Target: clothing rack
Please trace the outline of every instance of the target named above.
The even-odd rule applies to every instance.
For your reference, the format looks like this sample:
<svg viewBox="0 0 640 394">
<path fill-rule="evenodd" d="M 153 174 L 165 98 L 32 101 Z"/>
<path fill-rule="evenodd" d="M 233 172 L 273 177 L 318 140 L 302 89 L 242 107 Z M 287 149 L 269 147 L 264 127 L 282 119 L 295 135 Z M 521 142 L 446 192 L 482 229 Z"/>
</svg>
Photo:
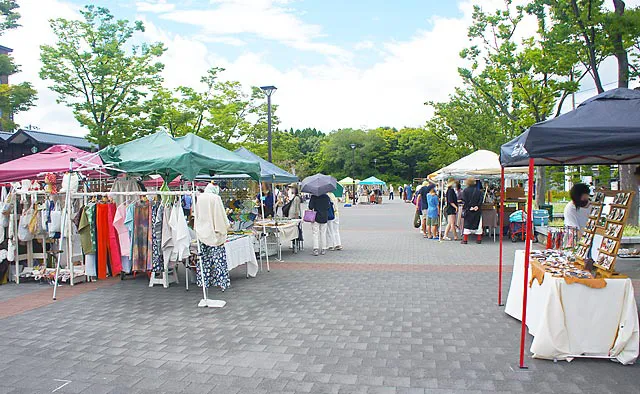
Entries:
<svg viewBox="0 0 640 394">
<path fill-rule="evenodd" d="M 68 193 L 68 199 L 72 197 L 86 197 L 109 196 L 146 196 L 150 195 L 171 196 L 178 196 L 191 195 L 193 203 L 194 217 L 197 215 L 196 204 L 197 195 L 194 184 L 192 190 L 172 191 L 151 191 L 111 192 L 76 192 Z M 198 305 L 200 307 L 224 307 L 227 303 L 222 300 L 213 300 L 208 298 L 206 285 L 205 287 L 203 279 L 203 298 Z M 198 255 L 198 263 L 199 261 L 201 275 L 204 275 L 203 264 L 202 264 L 200 243 L 196 236 Z M 59 257 L 56 269 L 56 274 L 54 286 L 54 294 L 53 299 L 55 300 L 56 289 L 57 289 L 60 264 L 60 259 Z M 66 213 L 70 215 L 70 211 Z"/>
</svg>

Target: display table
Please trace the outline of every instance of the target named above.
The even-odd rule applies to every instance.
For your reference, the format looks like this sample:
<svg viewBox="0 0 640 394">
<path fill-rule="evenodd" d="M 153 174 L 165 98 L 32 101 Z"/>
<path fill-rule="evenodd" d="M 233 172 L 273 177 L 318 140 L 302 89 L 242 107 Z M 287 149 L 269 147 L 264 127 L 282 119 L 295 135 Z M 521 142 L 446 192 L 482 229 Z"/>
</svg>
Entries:
<svg viewBox="0 0 640 394">
<path fill-rule="evenodd" d="M 283 222 L 278 222 L 277 226 L 274 220 L 259 221 L 254 223 L 254 231 L 260 231 L 264 230 L 267 234 L 267 241 L 265 246 L 267 250 L 265 251 L 268 256 L 269 250 L 269 244 L 273 245 L 277 253 L 277 259 L 282 261 L 282 244 L 286 245 L 291 243 L 295 240 L 299 238 L 299 226 L 302 221 L 301 219 L 290 219 Z"/>
<path fill-rule="evenodd" d="M 633 287 L 630 279 L 606 279 L 606 287 L 598 289 L 579 284 L 567 284 L 564 279 L 545 273 L 542 286 L 535 279 L 528 291 L 527 324 L 529 332 L 534 338 L 530 349 L 534 358 L 566 360 L 571 361 L 574 357 L 607 358 L 616 360 L 623 364 L 633 364 L 637 358 L 640 348 L 640 328 Z M 516 251 L 511 283 L 506 305 L 505 313 L 521 321 L 522 311 L 524 268 L 524 250 Z"/>
<path fill-rule="evenodd" d="M 235 237 L 225 243 L 225 247 L 227 259 L 227 267 L 229 271 L 241 265 L 246 264 L 247 266 L 247 276 L 254 277 L 257 275 L 258 269 L 258 265 L 253 246 L 254 240 L 252 235 L 245 236 Z"/>
</svg>

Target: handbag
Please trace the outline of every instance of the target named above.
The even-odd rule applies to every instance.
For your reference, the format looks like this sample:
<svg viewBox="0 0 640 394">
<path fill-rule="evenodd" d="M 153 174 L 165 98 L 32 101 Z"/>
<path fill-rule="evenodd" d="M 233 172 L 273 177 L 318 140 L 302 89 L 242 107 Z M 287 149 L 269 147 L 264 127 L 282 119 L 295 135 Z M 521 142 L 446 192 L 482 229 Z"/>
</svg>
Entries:
<svg viewBox="0 0 640 394">
<path fill-rule="evenodd" d="M 304 211 L 303 220 L 306 222 L 310 223 L 314 223 L 316 219 L 316 211 L 310 210 L 306 210 Z"/>
<path fill-rule="evenodd" d="M 282 210 L 283 216 L 288 218 L 290 210 L 293 200 L 290 201 L 283 205 Z"/>
<path fill-rule="evenodd" d="M 50 213 L 50 220 L 48 226 L 48 231 L 51 237 L 53 234 L 61 231 L 61 223 L 62 213 L 59 202 L 57 203 L 54 209 Z"/>
<path fill-rule="evenodd" d="M 328 220 L 334 220 L 335 218 L 335 212 L 334 207 L 332 202 L 330 202 L 328 212 Z"/>
<path fill-rule="evenodd" d="M 415 213 L 413 221 L 413 224 L 414 228 L 420 228 L 421 224 L 421 219 L 420 212 L 416 210 Z"/>
</svg>

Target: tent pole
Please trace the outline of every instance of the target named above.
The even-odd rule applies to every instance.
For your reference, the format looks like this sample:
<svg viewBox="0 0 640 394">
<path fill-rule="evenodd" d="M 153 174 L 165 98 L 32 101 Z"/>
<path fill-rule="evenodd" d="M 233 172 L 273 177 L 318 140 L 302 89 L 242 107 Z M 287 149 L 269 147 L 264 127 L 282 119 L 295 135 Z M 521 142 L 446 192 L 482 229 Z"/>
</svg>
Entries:
<svg viewBox="0 0 640 394">
<path fill-rule="evenodd" d="M 197 251 L 198 255 L 197 257 L 200 268 L 201 277 L 203 294 L 203 299 L 198 306 L 202 306 L 206 307 L 208 302 L 204 276 L 203 264 L 202 260 L 201 249 L 201 245 L 196 233 Z M 195 220 L 197 212 L 196 211 L 196 194 L 195 179 L 192 183 L 192 208 L 194 219 L 194 231 L 195 229 Z"/>
<path fill-rule="evenodd" d="M 521 325 L 520 352 L 520 360 L 519 367 L 522 369 L 526 369 L 524 361 L 524 351 L 526 335 L 526 319 L 527 307 L 528 285 L 528 275 L 530 259 L 531 244 L 530 239 L 532 235 L 532 215 L 533 193 L 534 165 L 534 158 L 529 158 L 529 172 L 527 200 L 527 209 L 525 245 L 524 272 L 523 295 L 522 320 Z"/>
<path fill-rule="evenodd" d="M 66 227 L 67 215 L 70 219 L 71 192 L 70 189 L 74 158 L 69 159 L 69 173 L 65 198 L 65 207 L 61 216 L 61 228 L 56 268 L 53 293 L 53 300 L 56 300 L 57 291 L 61 260 L 62 253 L 61 253 Z M 72 250 L 67 251 L 70 255 L 69 260 L 69 264 L 72 264 L 71 260 Z M 46 252 L 46 244 L 43 243 L 43 252 Z M 73 283 L 73 278 L 71 278 L 69 283 Z M 71 275 L 73 275 L 73 270 L 71 270 Z M 16 255 L 17 253 L 17 247 L 16 249 Z"/>
<path fill-rule="evenodd" d="M 269 273 L 270 270 L 269 262 L 268 247 L 268 242 L 265 223 L 264 205 L 262 189 L 262 185 L 260 181 L 259 182 L 260 202 L 262 218 L 263 220 L 263 225 L 262 238 L 264 239 L 265 247 L 265 256 L 267 264 L 267 269 Z M 260 268 L 262 272 L 262 268 L 263 270 L 262 264 Z M 261 240 L 260 243 L 261 245 Z"/>
<path fill-rule="evenodd" d="M 500 197 L 500 202 L 499 223 L 500 227 L 499 230 L 500 231 L 499 238 L 499 267 L 498 290 L 498 306 L 503 306 L 502 301 L 502 288 L 503 266 L 503 243 L 504 221 L 504 211 L 505 189 L 505 179 L 504 168 L 502 165 L 501 168 Z"/>
</svg>

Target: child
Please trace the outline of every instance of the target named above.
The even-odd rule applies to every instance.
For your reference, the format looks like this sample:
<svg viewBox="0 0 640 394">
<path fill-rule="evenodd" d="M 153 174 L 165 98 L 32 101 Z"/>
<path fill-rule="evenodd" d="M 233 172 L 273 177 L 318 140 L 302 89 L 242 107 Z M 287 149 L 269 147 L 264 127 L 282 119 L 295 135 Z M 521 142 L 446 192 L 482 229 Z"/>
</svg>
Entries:
<svg viewBox="0 0 640 394">
<path fill-rule="evenodd" d="M 435 187 L 432 187 L 429 192 L 427 196 L 428 207 L 427 210 L 427 230 L 429 235 L 429 239 L 439 239 L 439 232 L 438 228 L 440 211 L 438 195 L 436 193 Z"/>
</svg>

